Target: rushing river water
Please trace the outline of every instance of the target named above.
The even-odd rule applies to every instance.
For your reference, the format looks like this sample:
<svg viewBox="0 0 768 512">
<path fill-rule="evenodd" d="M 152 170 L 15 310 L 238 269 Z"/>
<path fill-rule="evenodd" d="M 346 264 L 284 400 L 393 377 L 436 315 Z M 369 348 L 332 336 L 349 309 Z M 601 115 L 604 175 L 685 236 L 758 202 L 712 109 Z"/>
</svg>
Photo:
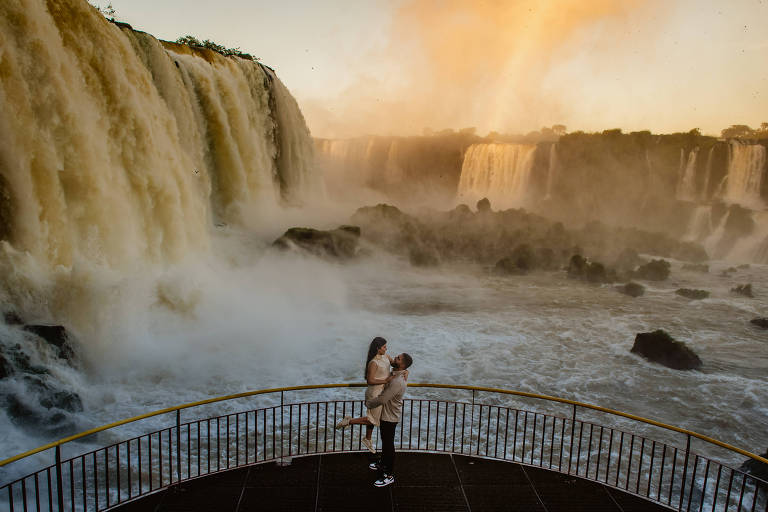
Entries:
<svg viewBox="0 0 768 512">
<path fill-rule="evenodd" d="M 143 306 L 154 281 L 136 278 L 103 284 L 101 313 L 110 330 L 89 351 L 83 372 L 60 373 L 82 396 L 86 410 L 77 417 L 81 429 L 180 403 L 248 390 L 281 386 L 362 381 L 363 355 L 372 336 L 386 336 L 392 354 L 407 350 L 414 358 L 410 381 L 488 386 L 548 394 L 588 402 L 678 425 L 762 454 L 768 443 L 764 426 L 768 423 L 768 336 L 748 320 L 765 313 L 768 300 L 761 283 L 767 282 L 768 267 L 756 265 L 722 276 L 727 263 L 712 263 L 709 273 L 685 271 L 675 261 L 668 282 L 648 283 L 645 295 L 635 299 L 619 293 L 611 285 L 595 286 L 569 279 L 564 272 L 538 273 L 516 277 L 499 277 L 478 266 L 456 266 L 430 270 L 415 269 L 396 259 L 381 258 L 340 265 L 256 249 L 257 258 L 194 265 L 160 278 L 189 308 L 171 311 L 161 305 Z M 697 352 L 704 363 L 702 371 L 678 371 L 659 366 L 630 353 L 636 333 L 663 328 Z M 3 417 L 3 457 L 51 440 L 17 428 Z M 674 294 L 681 287 L 707 289 L 712 297 L 697 302 Z M 756 298 L 737 297 L 729 291 L 736 283 L 754 283 Z M 128 428 L 126 434 L 147 428 L 143 425 Z M 247 408 L 236 403 L 223 408 Z"/>
</svg>

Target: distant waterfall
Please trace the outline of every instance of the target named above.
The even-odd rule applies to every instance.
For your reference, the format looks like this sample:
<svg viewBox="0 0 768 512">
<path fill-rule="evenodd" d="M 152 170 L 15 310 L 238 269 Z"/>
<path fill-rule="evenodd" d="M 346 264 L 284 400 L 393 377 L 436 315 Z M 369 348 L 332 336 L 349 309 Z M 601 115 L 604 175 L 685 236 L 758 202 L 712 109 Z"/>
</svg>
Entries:
<svg viewBox="0 0 768 512">
<path fill-rule="evenodd" d="M 690 151 L 686 162 L 684 155 L 684 150 L 681 148 L 681 156 L 679 178 L 676 193 L 676 198 L 680 200 L 689 201 L 693 201 L 697 198 L 696 187 L 696 162 L 699 148 L 697 147 Z"/>
<path fill-rule="evenodd" d="M 458 202 L 473 202 L 485 197 L 491 201 L 492 208 L 500 209 L 521 206 L 526 199 L 536 146 L 524 144 L 474 144 L 467 149 L 464 159 L 458 189 Z"/>
<path fill-rule="evenodd" d="M 709 197 L 709 190 L 712 172 L 712 164 L 713 156 L 715 149 L 714 144 L 709 150 L 706 165 L 704 182 L 701 191 L 699 195 L 699 200 L 706 201 Z"/>
<path fill-rule="evenodd" d="M 336 181 L 343 185 L 367 185 L 371 178 L 371 158 L 373 139 L 365 138 L 357 138 L 353 139 L 319 139 L 315 141 L 319 161 L 324 168 L 325 181 Z"/>
<path fill-rule="evenodd" d="M 763 177 L 766 171 L 766 149 L 763 145 L 751 144 L 746 144 L 736 141 L 731 141 L 729 162 L 727 174 L 722 192 L 722 198 L 728 202 L 740 204 L 747 207 L 762 208 L 764 205 L 760 195 Z"/>
<path fill-rule="evenodd" d="M 393 185 L 403 182 L 405 178 L 405 172 L 400 163 L 400 144 L 395 139 L 391 144 L 387 153 L 385 168 L 384 181 L 384 185 Z"/>
<path fill-rule="evenodd" d="M 555 176 L 554 176 L 557 169 L 557 163 L 556 144 L 552 143 L 550 150 L 549 161 L 547 177 L 545 195 L 544 199 L 551 199 L 552 195 L 552 188 Z"/>
<path fill-rule="evenodd" d="M 312 195 L 318 180 L 312 169 L 313 148 L 309 132 L 294 99 L 270 69 L 249 60 L 226 58 L 214 52 L 160 41 L 147 34 L 112 24 L 84 1 L 18 0 L 0 3 L 0 140 L 0 185 L 4 199 L 1 235 L 10 246 L 50 265 L 70 266 L 76 261 L 92 261 L 115 267 L 139 261 L 176 261 L 189 251 L 208 247 L 213 223 L 250 224 L 264 208 L 273 208 L 285 201 L 295 203 Z"/>
</svg>

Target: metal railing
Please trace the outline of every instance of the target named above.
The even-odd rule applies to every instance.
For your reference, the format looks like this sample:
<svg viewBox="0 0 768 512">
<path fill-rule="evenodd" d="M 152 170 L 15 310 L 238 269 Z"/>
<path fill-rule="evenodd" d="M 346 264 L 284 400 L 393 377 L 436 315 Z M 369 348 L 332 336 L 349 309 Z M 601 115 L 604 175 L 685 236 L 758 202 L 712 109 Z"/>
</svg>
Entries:
<svg viewBox="0 0 768 512">
<path fill-rule="evenodd" d="M 561 398 L 503 389 L 433 384 L 410 384 L 408 388 L 437 388 L 443 393 L 465 393 L 465 399 L 406 398 L 396 440 L 397 450 L 467 455 L 508 461 L 551 470 L 602 483 L 675 510 L 696 511 L 765 511 L 768 503 L 768 481 L 722 463 L 692 449 L 691 441 L 704 441 L 705 446 L 718 447 L 768 465 L 767 459 L 698 433 L 626 413 Z M 363 450 L 361 427 L 335 430 L 334 425 L 344 416 L 364 416 L 363 400 L 347 399 L 285 402 L 286 392 L 365 386 L 361 384 L 315 385 L 246 392 L 173 407 L 96 428 L 1 461 L 0 468 L 45 450 L 53 450 L 53 464 L 0 486 L 0 505 L 10 511 L 103 511 L 191 479 L 250 465 L 302 456 Z M 163 414 L 175 414 L 174 424 L 71 457 L 62 458 L 62 446 L 106 430 Z M 207 404 L 268 394 L 273 402 L 263 407 L 206 418 L 182 421 L 182 411 Z M 683 434 L 685 442 L 678 445 L 644 436 L 621 426 L 598 423 L 584 418 L 586 411 L 659 428 L 671 435 Z M 503 403 L 505 399 L 520 397 L 547 401 L 567 410 L 565 414 L 534 411 Z M 477 399 L 481 393 L 488 396 L 484 403 Z"/>
</svg>

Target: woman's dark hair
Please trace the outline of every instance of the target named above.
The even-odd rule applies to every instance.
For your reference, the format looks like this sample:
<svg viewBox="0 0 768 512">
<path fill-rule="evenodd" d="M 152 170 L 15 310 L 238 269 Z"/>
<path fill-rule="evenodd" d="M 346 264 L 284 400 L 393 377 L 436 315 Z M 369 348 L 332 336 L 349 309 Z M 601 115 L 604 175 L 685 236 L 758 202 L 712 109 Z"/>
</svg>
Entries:
<svg viewBox="0 0 768 512">
<path fill-rule="evenodd" d="M 364 369 L 364 380 L 368 381 L 367 380 L 368 366 L 369 364 L 377 354 L 378 350 L 383 346 L 387 344 L 387 340 L 381 337 L 375 337 L 370 343 Z"/>
</svg>

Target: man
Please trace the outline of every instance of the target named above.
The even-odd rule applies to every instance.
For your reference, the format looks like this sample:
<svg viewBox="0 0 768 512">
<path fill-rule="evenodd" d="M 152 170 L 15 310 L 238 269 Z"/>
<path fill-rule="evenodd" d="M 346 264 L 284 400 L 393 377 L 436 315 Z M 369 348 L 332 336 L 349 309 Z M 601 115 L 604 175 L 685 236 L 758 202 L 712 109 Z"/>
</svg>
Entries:
<svg viewBox="0 0 768 512">
<path fill-rule="evenodd" d="M 373 483 L 377 487 L 384 487 L 394 483 L 394 474 L 395 452 L 394 444 L 395 430 L 401 418 L 402 412 L 403 397 L 407 387 L 407 383 L 404 377 L 405 370 L 411 366 L 412 362 L 411 356 L 405 352 L 395 357 L 392 362 L 393 370 L 393 379 L 389 381 L 380 395 L 366 402 L 366 406 L 371 409 L 382 405 L 382 411 L 380 419 L 380 434 L 382 441 L 382 454 L 380 462 L 372 464 L 368 467 L 379 470 L 379 478 Z"/>
</svg>

